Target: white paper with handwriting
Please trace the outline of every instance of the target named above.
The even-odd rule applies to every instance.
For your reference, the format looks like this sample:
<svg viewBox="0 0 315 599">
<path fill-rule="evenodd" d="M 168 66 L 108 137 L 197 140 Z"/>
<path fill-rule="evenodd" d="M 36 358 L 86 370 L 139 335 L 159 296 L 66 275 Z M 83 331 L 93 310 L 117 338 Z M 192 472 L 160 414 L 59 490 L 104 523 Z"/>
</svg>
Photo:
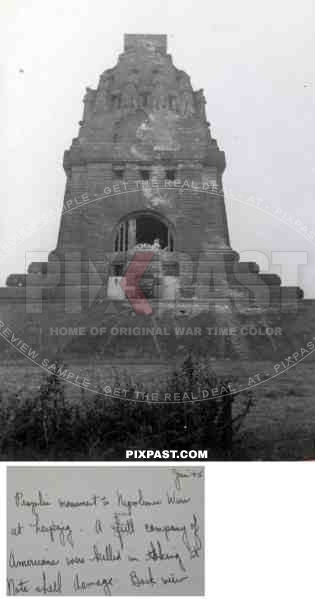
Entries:
<svg viewBox="0 0 315 599">
<path fill-rule="evenodd" d="M 8 467 L 7 505 L 8 534 L 7 553 L 7 594 L 12 595 L 26 594 L 30 595 L 144 595 L 204 595 L 204 469 L 200 467 L 133 466 L 93 467 L 26 467 Z"/>
</svg>

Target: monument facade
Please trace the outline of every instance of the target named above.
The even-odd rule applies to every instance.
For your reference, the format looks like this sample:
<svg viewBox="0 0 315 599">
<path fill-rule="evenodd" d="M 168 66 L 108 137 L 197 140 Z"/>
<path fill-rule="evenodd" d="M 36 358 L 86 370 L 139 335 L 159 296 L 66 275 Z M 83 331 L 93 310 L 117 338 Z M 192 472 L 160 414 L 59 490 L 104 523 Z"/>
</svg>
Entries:
<svg viewBox="0 0 315 599">
<path fill-rule="evenodd" d="M 78 298 L 88 308 L 95 299 L 103 300 L 126 301 L 137 295 L 137 283 L 128 272 L 131 262 L 138 261 L 141 267 L 142 254 L 152 251 L 152 258 L 140 281 L 144 296 L 161 301 L 187 303 L 193 299 L 204 309 L 234 298 L 241 302 L 277 306 L 283 298 L 301 297 L 301 291 L 296 288 L 282 290 L 278 275 L 260 274 L 256 263 L 240 263 L 230 243 L 222 182 L 226 156 L 212 136 L 205 108 L 206 100 L 202 89 L 194 91 L 188 74 L 176 67 L 167 51 L 167 35 L 144 35 L 126 34 L 124 40 L 124 49 L 115 67 L 103 71 L 96 89 L 86 88 L 83 115 L 78 134 L 64 155 L 66 186 L 57 244 L 46 263 L 33 262 L 25 275 L 9 275 L 6 289 L 1 290 L 0 298 L 1 306 L 18 305 L 18 312 L 40 312 L 39 305 L 43 302 L 50 306 L 67 304 L 67 312 L 78 312 Z"/>
</svg>

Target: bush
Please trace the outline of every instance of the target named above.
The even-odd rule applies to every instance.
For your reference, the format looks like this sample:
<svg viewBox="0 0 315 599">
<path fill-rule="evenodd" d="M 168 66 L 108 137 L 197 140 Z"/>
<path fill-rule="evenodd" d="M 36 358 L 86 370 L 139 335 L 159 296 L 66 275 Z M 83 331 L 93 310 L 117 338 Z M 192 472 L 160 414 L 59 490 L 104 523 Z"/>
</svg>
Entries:
<svg viewBox="0 0 315 599">
<path fill-rule="evenodd" d="M 207 449 L 211 458 L 229 458 L 233 455 L 239 429 L 252 404 L 252 394 L 230 393 L 228 386 L 236 381 L 219 379 L 206 362 L 189 354 L 178 369 L 173 371 L 170 377 L 160 381 L 158 391 L 163 398 L 165 393 L 197 395 L 200 389 L 208 391 L 211 399 L 202 401 L 188 401 L 153 403 L 146 400 L 135 402 L 139 388 L 129 380 L 128 399 L 123 400 L 106 397 L 100 392 L 95 395 L 82 388 L 79 401 L 67 401 L 65 397 L 65 381 L 52 372 L 36 392 L 25 397 L 20 393 L 1 401 L 0 417 L 2 432 L 0 443 L 2 459 L 52 459 L 56 460 L 75 459 L 124 459 L 126 449 Z M 220 397 L 212 393 L 213 388 L 221 390 Z M 114 386 L 125 388 L 127 384 L 121 385 L 117 379 Z M 237 403 L 237 414 L 233 406 Z"/>
</svg>

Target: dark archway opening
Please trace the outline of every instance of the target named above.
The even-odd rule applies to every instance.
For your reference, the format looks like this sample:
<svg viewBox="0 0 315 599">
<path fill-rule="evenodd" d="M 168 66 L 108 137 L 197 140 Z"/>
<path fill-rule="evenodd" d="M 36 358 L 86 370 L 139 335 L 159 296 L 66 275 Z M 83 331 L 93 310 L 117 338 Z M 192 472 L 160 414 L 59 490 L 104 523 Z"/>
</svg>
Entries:
<svg viewBox="0 0 315 599">
<path fill-rule="evenodd" d="M 159 244 L 162 249 L 168 247 L 168 228 L 163 222 L 158 219 L 151 216 L 144 215 L 137 218 L 136 223 L 136 244 L 148 244 L 153 245 L 156 240 L 159 240 Z"/>
<path fill-rule="evenodd" d="M 130 215 L 117 226 L 114 242 L 114 252 L 125 252 L 134 248 L 144 246 L 144 249 L 148 249 L 151 247 L 155 250 L 159 248 L 166 251 L 174 252 L 174 237 L 168 225 L 156 215 L 142 213 L 138 214 Z"/>
</svg>

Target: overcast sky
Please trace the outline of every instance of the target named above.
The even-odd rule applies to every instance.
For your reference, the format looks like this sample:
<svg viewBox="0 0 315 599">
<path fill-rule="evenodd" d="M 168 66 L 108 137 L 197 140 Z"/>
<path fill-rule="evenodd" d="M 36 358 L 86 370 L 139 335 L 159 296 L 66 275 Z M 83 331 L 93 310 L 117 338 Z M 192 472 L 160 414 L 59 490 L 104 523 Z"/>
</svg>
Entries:
<svg viewBox="0 0 315 599">
<path fill-rule="evenodd" d="M 299 220 L 307 229 L 315 231 L 314 191 L 315 187 L 315 6 L 312 0 L 254 2 L 250 0 L 207 1 L 171 0 L 114 0 L 56 0 L 52 2 L 40 0 L 2 0 L 1 13 L 4 31 L 1 35 L 1 57 L 3 61 L 1 105 L 2 143 L 0 159 L 1 167 L 1 214 L 0 247 L 35 216 L 57 208 L 63 201 L 65 178 L 62 166 L 63 153 L 77 134 L 83 108 L 82 100 L 86 86 L 96 87 L 101 72 L 114 66 L 123 48 L 123 33 L 167 33 L 168 47 L 176 66 L 189 73 L 194 89 L 204 88 L 212 134 L 226 153 L 227 167 L 224 178 L 225 187 L 241 201 L 251 196 L 260 200 L 274 213 L 277 208 Z M 312 243 L 291 227 L 261 211 L 237 201 L 227 201 L 232 246 L 239 252 L 264 252 L 269 258 L 271 251 L 299 251 L 308 253 L 308 265 L 301 267 L 301 283 L 307 296 L 315 296 L 315 236 Z M 34 234 L 1 263 L 1 284 L 10 272 L 24 272 L 25 252 L 41 250 L 47 253 L 55 247 L 59 223 L 58 219 Z M 278 266 L 272 266 L 271 271 L 279 272 Z"/>
</svg>

